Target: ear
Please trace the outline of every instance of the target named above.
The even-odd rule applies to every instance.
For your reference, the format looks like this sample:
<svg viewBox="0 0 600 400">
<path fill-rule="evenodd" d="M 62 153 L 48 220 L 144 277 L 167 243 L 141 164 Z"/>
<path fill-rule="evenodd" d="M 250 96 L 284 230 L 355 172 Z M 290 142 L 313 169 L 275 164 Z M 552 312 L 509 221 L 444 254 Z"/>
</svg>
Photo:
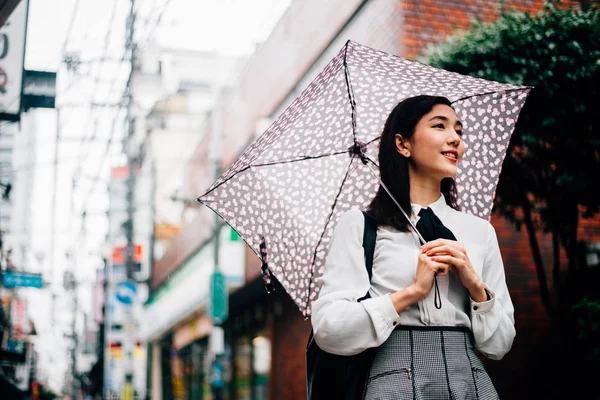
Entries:
<svg viewBox="0 0 600 400">
<path fill-rule="evenodd" d="M 396 142 L 396 148 L 399 154 L 407 158 L 411 157 L 410 156 L 410 145 L 407 140 L 404 139 L 400 134 L 396 134 L 395 136 Z"/>
</svg>

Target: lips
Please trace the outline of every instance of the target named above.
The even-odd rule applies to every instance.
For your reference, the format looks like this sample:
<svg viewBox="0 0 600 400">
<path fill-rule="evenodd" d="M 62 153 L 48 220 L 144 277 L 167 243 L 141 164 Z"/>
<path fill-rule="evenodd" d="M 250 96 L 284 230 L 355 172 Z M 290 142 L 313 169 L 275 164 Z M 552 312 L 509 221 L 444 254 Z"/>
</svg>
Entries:
<svg viewBox="0 0 600 400">
<path fill-rule="evenodd" d="M 456 162 L 458 159 L 458 152 L 454 150 L 448 150 L 450 151 L 445 151 L 441 153 L 443 155 L 448 159 L 451 161 Z"/>
</svg>

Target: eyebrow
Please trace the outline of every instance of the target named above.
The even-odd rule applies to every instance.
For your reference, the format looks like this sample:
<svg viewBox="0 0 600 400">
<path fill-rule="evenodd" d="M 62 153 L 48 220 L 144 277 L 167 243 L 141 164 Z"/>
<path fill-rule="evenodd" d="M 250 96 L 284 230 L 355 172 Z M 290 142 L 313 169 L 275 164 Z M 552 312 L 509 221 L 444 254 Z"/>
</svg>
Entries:
<svg viewBox="0 0 600 400">
<path fill-rule="evenodd" d="M 439 119 L 445 121 L 449 121 L 449 119 L 447 117 L 443 116 L 434 116 L 428 121 L 431 121 L 435 119 Z M 459 120 L 457 120 L 456 124 L 461 125 L 459 126 L 463 127 L 463 125 L 461 121 Z"/>
</svg>

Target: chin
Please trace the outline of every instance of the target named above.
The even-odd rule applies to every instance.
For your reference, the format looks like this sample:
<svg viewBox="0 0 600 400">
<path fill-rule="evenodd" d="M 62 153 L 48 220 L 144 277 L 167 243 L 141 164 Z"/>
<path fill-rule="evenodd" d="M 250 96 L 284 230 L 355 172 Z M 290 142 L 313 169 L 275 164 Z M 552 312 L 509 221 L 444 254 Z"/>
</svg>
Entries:
<svg viewBox="0 0 600 400">
<path fill-rule="evenodd" d="M 450 178 L 455 179 L 457 175 L 458 170 L 457 169 L 453 169 L 453 170 L 445 170 L 442 176 L 443 179 L 448 178 Z"/>
</svg>

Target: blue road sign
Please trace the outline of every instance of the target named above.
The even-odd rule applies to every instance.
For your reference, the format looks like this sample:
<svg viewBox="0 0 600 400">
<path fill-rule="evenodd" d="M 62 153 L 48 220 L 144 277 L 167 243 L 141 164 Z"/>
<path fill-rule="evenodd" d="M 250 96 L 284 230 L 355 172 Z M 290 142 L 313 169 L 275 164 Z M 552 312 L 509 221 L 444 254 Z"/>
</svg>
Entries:
<svg viewBox="0 0 600 400">
<path fill-rule="evenodd" d="M 117 284 L 115 290 L 115 296 L 118 301 L 126 305 L 132 305 L 136 296 L 137 290 L 136 284 L 132 281 L 128 280 Z"/>
<path fill-rule="evenodd" d="M 43 288 L 43 280 L 41 274 L 26 273 L 22 272 L 7 271 L 2 274 L 2 283 L 5 288 L 30 287 L 39 288 Z"/>
</svg>

